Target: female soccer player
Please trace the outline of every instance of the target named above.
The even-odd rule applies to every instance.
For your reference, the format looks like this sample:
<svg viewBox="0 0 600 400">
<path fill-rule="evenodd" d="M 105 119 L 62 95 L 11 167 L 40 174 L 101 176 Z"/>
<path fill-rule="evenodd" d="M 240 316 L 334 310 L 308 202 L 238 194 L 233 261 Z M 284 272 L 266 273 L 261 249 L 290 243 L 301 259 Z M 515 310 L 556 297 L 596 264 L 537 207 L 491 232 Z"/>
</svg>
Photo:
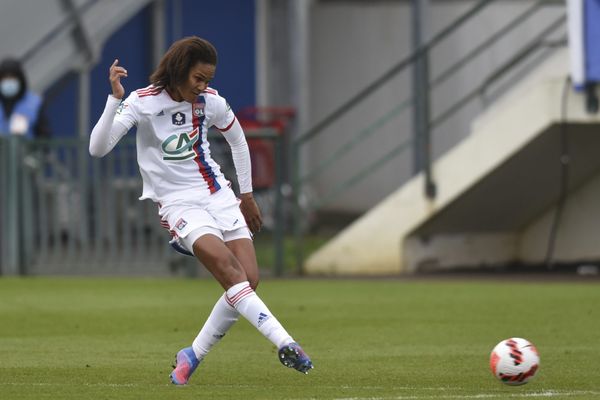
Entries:
<svg viewBox="0 0 600 400">
<path fill-rule="evenodd" d="M 136 142 L 138 163 L 143 182 L 143 192 L 140 199 L 150 199 L 158 204 L 160 218 L 174 233 L 176 239 L 206 267 L 225 290 L 191 346 L 180 350 L 176 356 L 176 366 L 170 376 L 173 384 L 185 385 L 194 371 L 210 350 L 225 334 L 241 314 L 278 348 L 279 359 L 286 366 L 307 374 L 313 366 L 309 357 L 287 332 L 255 292 L 259 279 L 258 268 L 251 236 L 261 230 L 262 221 L 260 212 L 252 194 L 250 154 L 242 128 L 224 98 L 208 86 L 215 73 L 217 54 L 212 44 L 198 37 L 187 37 L 174 43 L 166 53 L 151 76 L 149 86 L 132 92 L 126 100 L 122 101 L 125 91 L 120 81 L 127 76 L 127 71 L 115 60 L 110 67 L 109 76 L 112 92 L 108 97 L 104 111 L 91 133 L 89 151 L 92 156 L 101 157 L 107 154 L 133 126 L 137 126 Z M 216 162 L 212 159 L 206 132 L 213 126 L 220 130 L 230 146 L 239 184 L 240 196 L 238 200 Z"/>
</svg>

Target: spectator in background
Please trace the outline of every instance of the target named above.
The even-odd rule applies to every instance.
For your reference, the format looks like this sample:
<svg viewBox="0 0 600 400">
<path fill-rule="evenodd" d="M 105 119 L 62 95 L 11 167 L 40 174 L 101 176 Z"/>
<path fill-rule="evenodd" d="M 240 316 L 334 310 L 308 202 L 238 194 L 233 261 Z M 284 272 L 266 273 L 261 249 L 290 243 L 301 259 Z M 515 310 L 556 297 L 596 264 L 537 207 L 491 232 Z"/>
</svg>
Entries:
<svg viewBox="0 0 600 400">
<path fill-rule="evenodd" d="M 50 136 L 48 121 L 43 112 L 43 100 L 41 96 L 29 90 L 24 72 L 20 62 L 16 59 L 6 58 L 0 64 L 0 136 L 12 134 L 22 135 L 30 139 L 37 138 L 46 138 Z"/>
</svg>

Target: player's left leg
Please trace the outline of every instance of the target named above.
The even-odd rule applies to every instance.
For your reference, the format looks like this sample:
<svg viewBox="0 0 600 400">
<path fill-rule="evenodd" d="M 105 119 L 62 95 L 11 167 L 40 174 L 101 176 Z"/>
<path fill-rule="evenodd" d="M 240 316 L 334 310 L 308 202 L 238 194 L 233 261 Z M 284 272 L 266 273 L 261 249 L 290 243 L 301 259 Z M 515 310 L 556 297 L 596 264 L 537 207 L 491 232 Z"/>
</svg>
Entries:
<svg viewBox="0 0 600 400">
<path fill-rule="evenodd" d="M 245 271 L 249 282 L 253 290 L 256 290 L 259 282 L 259 269 L 252 240 L 244 237 L 236 237 L 235 239 L 227 240 L 231 237 L 229 233 L 225 233 L 226 245 L 240 263 L 242 267 Z"/>
<path fill-rule="evenodd" d="M 278 347 L 279 351 L 278 355 L 280 360 L 285 366 L 296 369 L 301 372 L 306 373 L 313 368 L 312 362 L 309 357 L 293 339 L 254 291 L 248 289 L 248 284 L 243 282 L 229 288 L 226 293 L 227 298 L 231 304 L 235 305 L 236 309 L 268 339 Z M 253 242 L 245 237 L 237 240 L 232 240 L 225 243 L 246 271 L 250 285 L 250 289 L 255 289 L 258 284 L 258 268 Z"/>
</svg>

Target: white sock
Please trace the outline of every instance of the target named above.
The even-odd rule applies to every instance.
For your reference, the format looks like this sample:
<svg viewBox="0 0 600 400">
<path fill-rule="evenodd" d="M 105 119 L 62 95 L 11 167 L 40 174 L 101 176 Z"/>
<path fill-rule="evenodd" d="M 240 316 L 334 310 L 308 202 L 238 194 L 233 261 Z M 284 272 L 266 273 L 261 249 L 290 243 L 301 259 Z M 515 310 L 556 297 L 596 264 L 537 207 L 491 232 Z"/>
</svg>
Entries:
<svg viewBox="0 0 600 400">
<path fill-rule="evenodd" d="M 192 347 L 196 356 L 199 360 L 203 359 L 214 345 L 219 342 L 231 327 L 239 319 L 239 312 L 229 304 L 226 299 L 226 294 L 223 294 L 216 303 L 212 311 L 201 330 L 193 342 Z"/>
<path fill-rule="evenodd" d="M 226 300 L 232 306 L 241 314 L 278 348 L 295 341 L 291 337 L 259 297 L 250 286 L 248 280 L 235 285 L 228 289 L 226 293 Z"/>
</svg>

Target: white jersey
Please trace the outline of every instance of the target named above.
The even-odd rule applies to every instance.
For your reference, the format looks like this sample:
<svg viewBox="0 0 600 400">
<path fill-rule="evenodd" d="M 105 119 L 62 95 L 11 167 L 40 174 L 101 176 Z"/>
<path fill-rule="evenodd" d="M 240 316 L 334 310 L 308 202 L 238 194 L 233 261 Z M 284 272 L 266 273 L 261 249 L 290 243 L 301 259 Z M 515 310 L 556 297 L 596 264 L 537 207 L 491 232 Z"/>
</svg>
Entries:
<svg viewBox="0 0 600 400">
<path fill-rule="evenodd" d="M 114 121 L 123 125 L 128 129 L 137 126 L 137 158 L 143 182 L 143 192 L 140 199 L 151 199 L 156 202 L 165 202 L 193 197 L 205 197 L 230 184 L 222 173 L 218 164 L 212 159 L 207 134 L 209 128 L 213 126 L 224 132 L 231 128 L 236 120 L 235 116 L 225 99 L 214 90 L 209 88 L 199 95 L 195 103 L 174 101 L 165 90 L 151 86 L 134 91 L 119 106 Z"/>
</svg>

